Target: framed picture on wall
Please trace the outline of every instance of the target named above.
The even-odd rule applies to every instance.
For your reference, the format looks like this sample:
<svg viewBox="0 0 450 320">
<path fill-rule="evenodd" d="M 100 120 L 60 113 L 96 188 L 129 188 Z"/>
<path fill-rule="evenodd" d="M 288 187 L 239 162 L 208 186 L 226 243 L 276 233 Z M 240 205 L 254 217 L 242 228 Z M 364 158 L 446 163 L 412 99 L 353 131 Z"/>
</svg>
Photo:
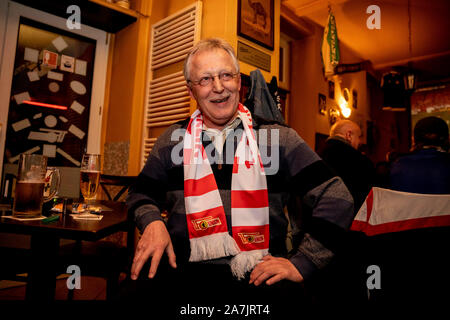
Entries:
<svg viewBox="0 0 450 320">
<path fill-rule="evenodd" d="M 328 96 L 330 99 L 334 99 L 335 97 L 335 86 L 333 81 L 328 81 L 328 86 L 329 90 L 328 92 Z"/>
<path fill-rule="evenodd" d="M 357 92 L 354 88 L 352 91 L 352 107 L 355 109 L 357 109 Z"/>
<path fill-rule="evenodd" d="M 238 35 L 273 51 L 274 45 L 274 0 L 238 0 Z"/>
<path fill-rule="evenodd" d="M 324 94 L 320 94 L 319 92 L 318 99 L 319 112 L 321 115 L 325 115 L 326 113 L 326 96 Z"/>
</svg>

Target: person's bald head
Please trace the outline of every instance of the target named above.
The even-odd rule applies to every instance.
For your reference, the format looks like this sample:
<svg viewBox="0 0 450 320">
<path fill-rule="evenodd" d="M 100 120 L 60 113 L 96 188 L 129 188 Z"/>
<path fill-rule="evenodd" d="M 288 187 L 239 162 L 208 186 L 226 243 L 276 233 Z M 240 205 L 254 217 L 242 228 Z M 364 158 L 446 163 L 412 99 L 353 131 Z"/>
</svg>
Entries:
<svg viewBox="0 0 450 320">
<path fill-rule="evenodd" d="M 354 122 L 350 120 L 339 120 L 331 127 L 330 132 L 330 137 L 338 136 L 345 139 L 353 148 L 358 149 L 361 142 L 361 137 L 362 135 L 360 127 Z"/>
</svg>

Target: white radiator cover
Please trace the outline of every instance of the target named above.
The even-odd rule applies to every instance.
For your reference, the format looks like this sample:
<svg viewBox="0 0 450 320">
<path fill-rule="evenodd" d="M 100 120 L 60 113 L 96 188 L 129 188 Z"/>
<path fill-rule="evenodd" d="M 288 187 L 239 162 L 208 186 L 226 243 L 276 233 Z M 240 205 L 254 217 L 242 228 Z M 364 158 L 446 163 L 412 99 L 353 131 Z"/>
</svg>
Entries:
<svg viewBox="0 0 450 320">
<path fill-rule="evenodd" d="M 167 127 L 176 122 L 189 116 L 191 111 L 191 100 L 186 88 L 186 85 L 182 70 L 160 77 L 155 77 L 155 70 L 183 61 L 186 57 L 188 52 L 200 38 L 201 26 L 202 4 L 201 0 L 160 21 L 152 26 L 150 51 L 149 52 L 149 66 L 147 80 L 147 86 L 141 155 L 141 170 L 144 165 L 157 139 L 157 137 L 151 135 L 151 128 L 160 127 Z"/>
</svg>

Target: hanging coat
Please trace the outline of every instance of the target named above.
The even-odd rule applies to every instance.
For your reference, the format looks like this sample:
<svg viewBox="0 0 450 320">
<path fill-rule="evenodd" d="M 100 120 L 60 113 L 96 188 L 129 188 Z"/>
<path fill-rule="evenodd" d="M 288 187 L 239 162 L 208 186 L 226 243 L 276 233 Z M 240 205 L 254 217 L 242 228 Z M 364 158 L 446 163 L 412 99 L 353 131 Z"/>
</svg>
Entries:
<svg viewBox="0 0 450 320">
<path fill-rule="evenodd" d="M 245 101 L 244 103 L 251 112 L 255 115 L 268 121 L 276 121 L 282 124 L 286 123 L 285 122 L 282 114 L 274 100 L 265 80 L 260 70 L 256 68 L 256 70 L 250 72 L 251 86 Z"/>
</svg>

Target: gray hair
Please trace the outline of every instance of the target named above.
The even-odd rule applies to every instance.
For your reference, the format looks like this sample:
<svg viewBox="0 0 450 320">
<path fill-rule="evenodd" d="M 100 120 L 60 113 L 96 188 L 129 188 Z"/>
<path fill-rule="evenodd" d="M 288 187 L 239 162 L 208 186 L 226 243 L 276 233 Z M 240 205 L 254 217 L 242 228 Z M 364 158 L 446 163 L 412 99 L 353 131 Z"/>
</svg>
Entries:
<svg viewBox="0 0 450 320">
<path fill-rule="evenodd" d="M 189 75 L 191 64 L 191 60 L 194 55 L 198 53 L 203 51 L 207 51 L 215 49 L 222 49 L 226 51 L 230 55 L 232 59 L 237 73 L 240 73 L 239 63 L 233 48 L 229 43 L 224 40 L 220 38 L 207 38 L 209 39 L 204 39 L 195 44 L 195 46 L 191 49 L 186 58 L 184 62 L 184 66 L 183 71 L 185 80 L 188 81 L 190 80 Z"/>
<path fill-rule="evenodd" d="M 330 131 L 330 137 L 337 136 L 335 135 L 341 134 L 345 134 L 347 130 L 351 129 L 358 128 L 360 129 L 359 125 L 352 121 L 347 119 L 337 121 L 331 128 Z"/>
</svg>

